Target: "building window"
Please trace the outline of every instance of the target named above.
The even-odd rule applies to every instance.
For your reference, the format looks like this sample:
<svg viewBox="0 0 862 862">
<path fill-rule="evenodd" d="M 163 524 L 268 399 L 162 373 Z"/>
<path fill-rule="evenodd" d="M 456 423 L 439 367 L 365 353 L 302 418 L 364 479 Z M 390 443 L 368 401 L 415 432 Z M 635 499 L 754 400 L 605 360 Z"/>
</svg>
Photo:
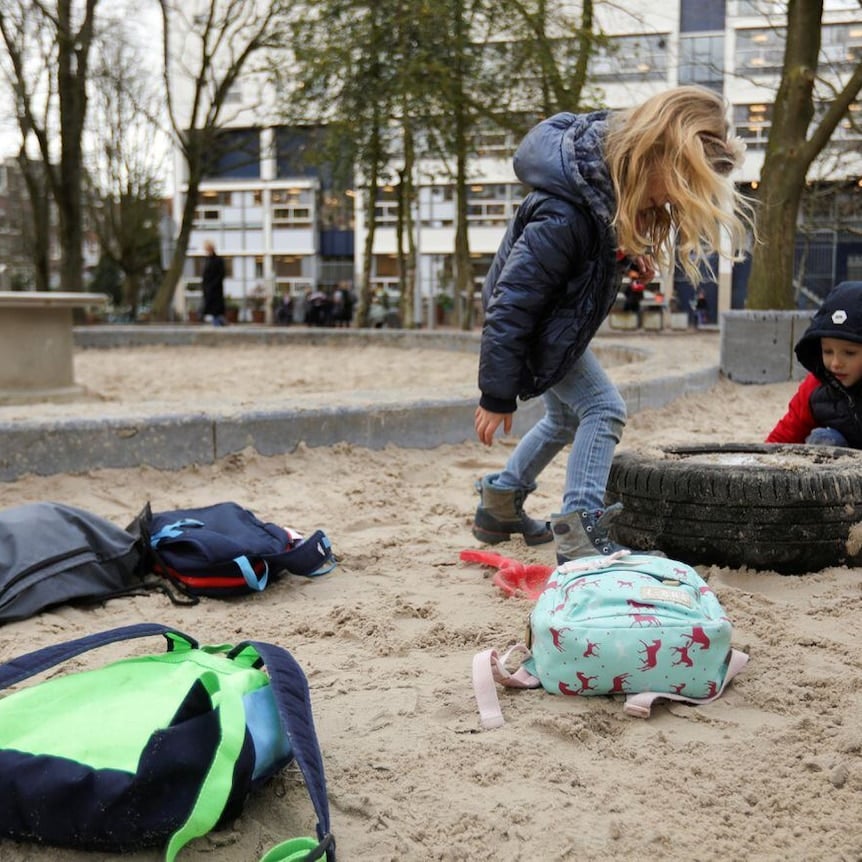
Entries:
<svg viewBox="0 0 862 862">
<path fill-rule="evenodd" d="M 758 28 L 756 29 L 737 29 L 736 34 L 736 71 L 754 74 L 773 73 L 780 72 L 782 68 L 786 36 L 786 31 L 782 28 Z"/>
<path fill-rule="evenodd" d="M 733 106 L 733 118 L 736 134 L 744 140 L 749 148 L 762 149 L 766 146 L 770 132 L 773 109 L 773 104 L 756 103 Z M 859 121 L 862 117 L 862 102 L 853 102 L 849 110 L 850 116 L 846 117 L 840 122 L 831 139 L 829 148 L 833 150 L 842 150 L 857 151 L 862 135 Z M 811 122 L 816 125 L 828 109 L 829 103 L 817 102 L 814 107 L 814 116 Z"/>
<path fill-rule="evenodd" d="M 317 177 L 323 170 L 319 163 L 319 153 L 323 150 L 320 130 L 313 127 L 276 127 L 275 132 L 276 166 L 276 176 L 282 179 L 292 177 Z"/>
<path fill-rule="evenodd" d="M 509 157 L 514 153 L 524 134 L 535 122 L 536 118 L 523 114 L 512 118 L 514 122 L 516 119 L 525 132 L 516 133 L 509 129 L 505 129 L 486 122 L 479 126 L 474 135 L 473 142 L 474 154 L 479 157 L 486 156 L 496 157 L 503 156 Z"/>
<path fill-rule="evenodd" d="M 274 190 L 271 195 L 273 224 L 279 226 L 310 227 L 312 223 L 314 210 L 314 191 L 310 189 L 285 189 L 281 190 Z"/>
<path fill-rule="evenodd" d="M 725 27 L 725 0 L 680 0 L 680 32 L 685 33 L 712 31 L 723 31 Z"/>
<path fill-rule="evenodd" d="M 862 102 L 856 101 L 849 106 L 848 113 L 838 124 L 830 140 L 830 148 L 857 152 L 859 148 L 859 143 L 862 138 Z M 830 103 L 816 102 L 814 106 L 814 114 L 813 123 L 818 124 L 830 106 Z"/>
<path fill-rule="evenodd" d="M 504 184 L 475 184 L 469 187 L 467 205 L 467 218 L 471 225 L 478 226 L 505 226 L 513 215 L 523 196 L 523 190 L 520 185 Z"/>
<path fill-rule="evenodd" d="M 204 191 L 200 193 L 198 205 L 195 211 L 194 220 L 195 226 L 215 228 L 221 224 L 223 216 L 223 208 L 233 206 L 233 196 L 231 192 Z"/>
<path fill-rule="evenodd" d="M 277 278 L 293 278 L 302 276 L 302 265 L 301 258 L 294 256 L 275 256 L 273 259 L 274 273 Z"/>
<path fill-rule="evenodd" d="M 862 60 L 862 22 L 851 24 L 826 25 L 821 30 L 821 47 L 819 59 L 822 64 L 837 70 L 845 70 L 856 67 Z"/>
<path fill-rule="evenodd" d="M 398 211 L 398 206 L 397 191 L 395 187 L 386 185 L 378 189 L 377 194 L 377 199 L 375 203 L 375 218 L 378 225 L 394 225 L 397 223 Z"/>
<path fill-rule="evenodd" d="M 696 84 L 722 91 L 724 76 L 724 34 L 720 34 L 689 36 L 681 37 L 679 53 L 679 84 Z"/>
<path fill-rule="evenodd" d="M 764 149 L 767 143 L 771 126 L 772 112 L 773 108 L 772 104 L 756 103 L 752 104 L 734 105 L 733 110 L 733 118 L 735 129 L 735 134 L 744 140 L 749 148 L 756 149 Z"/>
<path fill-rule="evenodd" d="M 311 211 L 308 207 L 296 206 L 278 206 L 273 208 L 273 222 L 275 225 L 310 226 L 311 222 Z"/>
<path fill-rule="evenodd" d="M 730 5 L 730 14 L 735 17 L 767 17 L 776 14 L 782 14 L 786 13 L 786 2 L 783 0 L 737 0 Z"/>
<path fill-rule="evenodd" d="M 205 159 L 204 174 L 205 178 L 223 178 L 248 179 L 260 177 L 260 133 L 257 128 L 221 130 L 217 135 L 212 148 Z"/>
<path fill-rule="evenodd" d="M 597 81 L 642 80 L 664 80 L 667 75 L 667 34 L 640 34 L 611 37 L 607 46 L 601 46 L 590 60 L 590 75 Z"/>
</svg>

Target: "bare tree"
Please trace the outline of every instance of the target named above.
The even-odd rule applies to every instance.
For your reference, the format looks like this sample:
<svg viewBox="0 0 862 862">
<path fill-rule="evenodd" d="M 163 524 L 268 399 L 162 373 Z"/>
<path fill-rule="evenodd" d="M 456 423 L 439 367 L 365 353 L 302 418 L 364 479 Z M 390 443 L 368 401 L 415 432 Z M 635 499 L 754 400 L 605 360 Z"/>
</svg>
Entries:
<svg viewBox="0 0 862 862">
<path fill-rule="evenodd" d="M 304 14 L 292 29 L 289 44 L 292 60 L 290 67 L 276 67 L 272 70 L 283 120 L 288 123 L 320 125 L 326 129 L 324 155 L 352 165 L 367 218 L 355 317 L 356 326 L 369 326 L 373 296 L 372 287 L 373 249 L 377 227 L 376 209 L 379 192 L 392 178 L 387 168 L 397 147 L 391 129 L 395 98 L 395 81 L 400 71 L 392 61 L 392 47 L 397 37 L 392 2 L 355 2 L 348 4 L 335 0 L 309 0 L 304 5 Z"/>
<path fill-rule="evenodd" d="M 163 69 L 168 115 L 172 136 L 183 157 L 187 174 L 181 220 L 171 261 L 153 304 L 155 318 L 166 319 L 183 270 L 201 184 L 224 127 L 237 118 L 233 98 L 234 89 L 247 82 L 250 87 L 265 65 L 267 49 L 280 47 L 284 40 L 281 30 L 289 4 L 280 0 L 262 3 L 257 0 L 213 0 L 207 3 L 184 0 L 159 0 L 163 27 Z M 249 125 L 260 124 L 254 110 L 261 102 L 252 105 L 245 92 L 239 102 L 250 117 Z"/>
<path fill-rule="evenodd" d="M 456 323 L 463 329 L 472 329 L 474 284 L 469 243 L 468 216 L 469 158 L 480 123 L 525 132 L 526 126 L 541 114 L 549 115 L 564 110 L 577 111 L 589 82 L 588 63 L 599 37 L 595 21 L 593 0 L 582 2 L 579 18 L 563 5 L 542 0 L 503 0 L 490 4 L 481 0 L 447 0 L 445 20 L 449 25 L 439 53 L 446 59 L 434 80 L 438 137 L 442 140 L 445 161 L 454 161 L 453 177 L 456 193 L 456 225 L 454 261 L 456 302 Z"/>
<path fill-rule="evenodd" d="M 95 29 L 96 0 L 0 0 L 0 33 L 6 48 L 7 76 L 14 90 L 16 111 L 24 152 L 34 142 L 42 161 L 49 188 L 57 206 L 59 219 L 59 240 L 62 254 L 61 289 L 78 292 L 83 288 L 82 138 L 87 108 L 87 76 Z M 59 139 L 59 152 L 51 145 L 54 139 Z"/>
<path fill-rule="evenodd" d="M 791 309 L 795 307 L 793 275 L 797 220 L 808 172 L 813 162 L 824 150 L 862 88 L 862 63 L 857 64 L 841 88 L 835 90 L 822 116 L 812 125 L 815 114 L 815 92 L 821 43 L 823 0 L 789 0 L 787 8 L 785 53 L 780 84 L 773 107 L 772 123 L 758 190 L 759 204 L 758 222 L 759 242 L 753 254 L 747 304 L 750 309 Z"/>
<path fill-rule="evenodd" d="M 89 125 L 94 143 L 88 174 L 88 221 L 97 235 L 103 254 L 124 272 L 123 300 L 135 320 L 142 278 L 160 263 L 158 226 L 161 206 L 161 176 L 166 158 L 167 143 L 156 122 L 159 96 L 154 89 L 139 50 L 133 47 L 128 35 L 119 26 L 107 34 L 92 74 L 93 91 Z"/>
<path fill-rule="evenodd" d="M 50 240 L 51 208 L 51 201 L 44 161 L 29 159 L 23 144 L 17 158 L 17 163 L 26 195 L 19 195 L 18 206 L 18 216 L 24 248 L 31 262 L 34 288 L 38 291 L 49 291 L 51 284 Z"/>
</svg>

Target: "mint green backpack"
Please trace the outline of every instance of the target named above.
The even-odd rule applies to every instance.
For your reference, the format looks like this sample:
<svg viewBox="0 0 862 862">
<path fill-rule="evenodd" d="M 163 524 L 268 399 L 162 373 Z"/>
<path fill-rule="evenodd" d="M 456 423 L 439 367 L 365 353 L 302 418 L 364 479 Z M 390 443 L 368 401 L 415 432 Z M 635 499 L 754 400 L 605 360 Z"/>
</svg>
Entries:
<svg viewBox="0 0 862 862">
<path fill-rule="evenodd" d="M 648 718 L 653 701 L 660 697 L 698 704 L 716 699 L 749 658 L 731 647 L 732 625 L 712 590 L 693 568 L 679 561 L 650 555 L 619 552 L 611 555 L 587 557 L 561 565 L 553 573 L 531 611 L 528 643 L 518 645 L 501 658 L 494 650 L 487 650 L 474 658 L 474 685 L 484 727 L 502 724 L 494 683 L 521 688 L 542 687 L 548 692 L 570 696 L 625 695 L 625 713 Z M 515 652 L 522 654 L 522 666 L 512 674 L 505 666 Z"/>
</svg>

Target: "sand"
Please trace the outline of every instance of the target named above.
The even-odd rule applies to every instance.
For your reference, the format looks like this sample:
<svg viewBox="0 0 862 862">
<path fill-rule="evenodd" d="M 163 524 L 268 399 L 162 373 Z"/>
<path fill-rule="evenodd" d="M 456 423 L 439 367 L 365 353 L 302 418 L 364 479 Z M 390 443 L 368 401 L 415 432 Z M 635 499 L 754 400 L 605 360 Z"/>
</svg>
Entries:
<svg viewBox="0 0 862 862">
<path fill-rule="evenodd" d="M 285 645 L 307 671 L 326 770 L 334 830 L 342 862 L 447 860 L 849 860 L 862 858 L 862 645 L 854 626 L 862 609 L 859 571 L 840 567 L 796 577 L 715 566 L 699 567 L 735 624 L 735 646 L 750 653 L 750 663 L 721 699 L 705 707 L 659 704 L 648 721 L 625 717 L 621 703 L 609 698 L 573 699 L 536 691 L 501 694 L 505 726 L 482 732 L 471 688 L 470 667 L 475 652 L 521 640 L 530 608 L 527 600 L 505 597 L 491 584 L 492 569 L 459 562 L 460 550 L 479 547 L 470 534 L 476 477 L 501 466 L 515 441 L 503 438 L 488 449 L 474 442 L 425 450 L 300 447 L 288 455 L 264 458 L 249 450 L 215 464 L 166 473 L 147 468 L 25 478 L 0 485 L 0 508 L 47 499 L 81 506 L 125 525 L 148 499 L 157 511 L 234 499 L 264 518 L 305 531 L 326 529 L 342 562 L 335 571 L 315 581 L 287 576 L 257 596 L 175 608 L 163 595 L 119 599 L 91 609 L 65 607 L 0 628 L 0 657 L 131 622 L 156 621 L 175 626 L 211 644 L 253 637 Z M 186 404 L 231 410 L 237 398 L 253 405 L 274 397 L 272 380 L 297 397 L 337 399 L 343 386 L 392 392 L 431 386 L 475 392 L 475 356 L 371 349 L 355 355 L 269 353 L 263 370 L 257 352 L 200 349 L 196 359 L 164 348 L 149 348 L 147 379 L 164 372 L 189 387 Z M 722 381 L 713 389 L 631 417 L 621 447 L 648 447 L 669 442 L 760 442 L 784 410 L 794 383 L 744 387 Z M 179 859 L 252 862 L 278 840 L 312 831 L 313 815 L 294 766 L 252 796 L 231 829 L 194 841 Z M 87 409 L 143 410 L 143 381 L 131 399 L 121 374 L 128 352 L 77 354 L 76 377 L 90 389 Z M 652 370 L 717 360 L 717 336 L 683 336 L 628 341 L 650 347 Z M 117 857 L 0 842 L 3 862 L 99 862 Z M 546 517 L 558 504 L 565 466 L 560 458 L 549 467 L 527 506 L 532 515 Z M 528 548 L 515 539 L 495 549 L 525 562 L 551 563 L 551 546 Z M 129 653 L 162 649 L 156 642 L 115 647 L 72 664 L 81 668 Z M 67 406 L 27 408 L 26 415 L 66 415 Z M 630 363 L 611 370 L 617 380 L 639 373 Z M 151 849 L 125 858 L 153 862 L 161 856 Z M 321 393 L 320 374 L 332 376 L 326 391 Z"/>
</svg>

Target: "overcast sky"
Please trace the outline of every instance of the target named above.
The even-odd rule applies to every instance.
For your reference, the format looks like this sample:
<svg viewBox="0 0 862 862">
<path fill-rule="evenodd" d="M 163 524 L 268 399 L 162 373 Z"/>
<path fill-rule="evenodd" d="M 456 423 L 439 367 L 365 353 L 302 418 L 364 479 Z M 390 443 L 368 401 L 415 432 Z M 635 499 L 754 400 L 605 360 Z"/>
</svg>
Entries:
<svg viewBox="0 0 862 862">
<path fill-rule="evenodd" d="M 161 18 L 158 3 L 154 0 L 140 0 L 136 2 L 129 0 L 102 0 L 97 6 L 97 20 L 103 20 L 109 14 L 123 21 L 129 34 L 145 52 L 152 52 L 153 57 L 152 70 L 155 75 L 160 67 L 161 41 Z M 20 145 L 20 138 L 9 87 L 4 82 L 0 92 L 0 159 L 17 155 Z M 0 39 L 0 50 L 5 56 L 5 47 Z"/>
</svg>

